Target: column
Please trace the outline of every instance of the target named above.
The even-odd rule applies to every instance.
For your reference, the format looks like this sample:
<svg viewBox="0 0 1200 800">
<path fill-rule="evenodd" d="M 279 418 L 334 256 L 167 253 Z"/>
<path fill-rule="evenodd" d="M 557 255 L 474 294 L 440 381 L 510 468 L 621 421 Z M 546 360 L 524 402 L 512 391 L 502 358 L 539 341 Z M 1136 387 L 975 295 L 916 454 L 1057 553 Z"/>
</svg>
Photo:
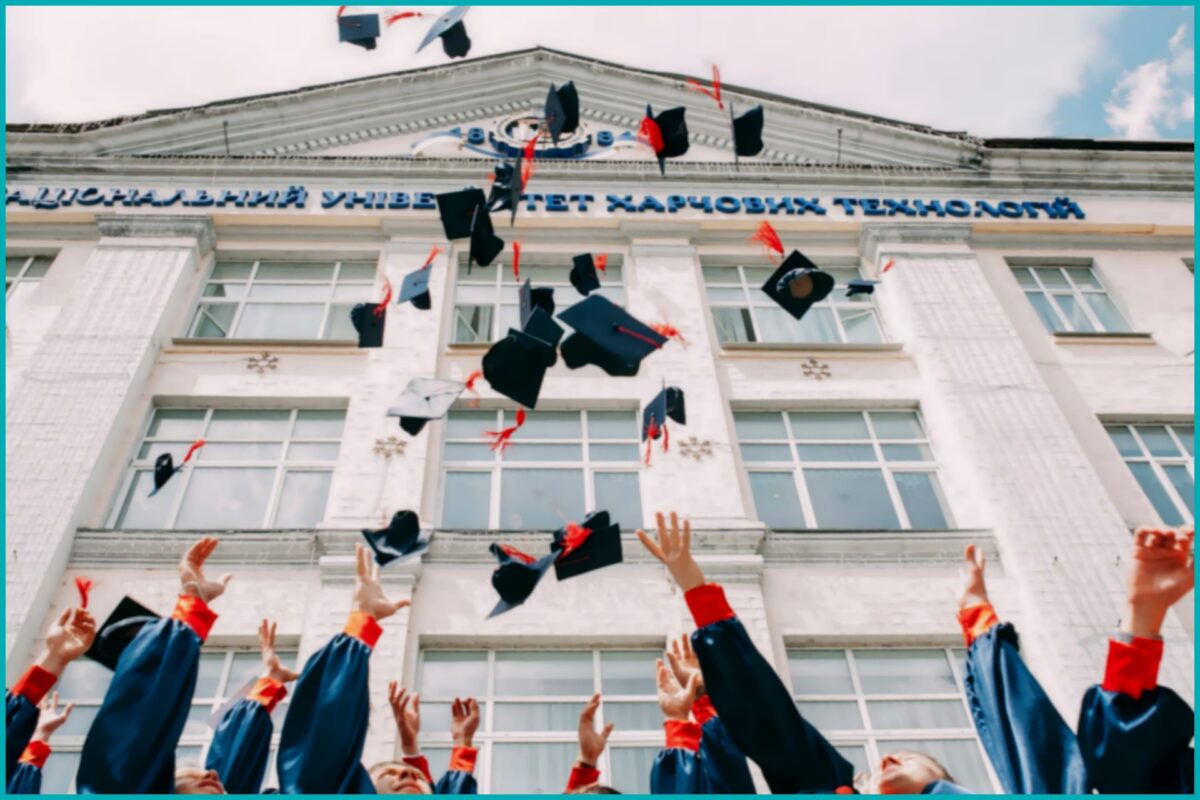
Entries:
<svg viewBox="0 0 1200 800">
<path fill-rule="evenodd" d="M 30 645 L 67 563 L 76 526 L 106 506 L 106 498 L 95 496 L 104 476 L 102 466 L 115 458 L 131 426 L 138 425 L 147 400 L 141 393 L 162 343 L 180 326 L 205 257 L 213 245 L 213 226 L 207 217 L 177 215 L 113 216 L 97 218 L 101 237 L 48 333 L 43 337 L 9 394 L 6 422 L 8 452 L 6 586 L 6 649 L 10 679 L 26 665 Z"/>
</svg>

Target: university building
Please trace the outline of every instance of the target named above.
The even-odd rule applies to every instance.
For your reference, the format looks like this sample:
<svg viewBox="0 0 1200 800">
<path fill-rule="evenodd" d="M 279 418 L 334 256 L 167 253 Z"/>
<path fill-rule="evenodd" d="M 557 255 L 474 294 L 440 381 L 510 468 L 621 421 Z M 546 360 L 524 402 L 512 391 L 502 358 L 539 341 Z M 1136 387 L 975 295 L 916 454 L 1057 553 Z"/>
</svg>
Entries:
<svg viewBox="0 0 1200 800">
<path fill-rule="evenodd" d="M 668 639 L 691 629 L 682 596 L 632 534 L 662 508 L 689 516 L 705 574 L 726 586 L 731 602 L 808 717 L 864 770 L 900 746 L 933 753 L 970 789 L 994 789 L 963 699 L 963 646 L 955 615 L 962 548 L 983 545 L 996 608 L 1019 628 L 1024 654 L 1071 725 L 1085 688 L 1101 678 L 1107 638 L 1120 618 L 1132 528 L 1142 524 L 1193 520 L 1193 143 L 980 138 L 726 85 L 723 98 L 737 109 L 765 107 L 764 153 L 734 162 L 727 109 L 685 88 L 685 78 L 539 48 L 381 76 L 83 124 L 6 127 L 7 679 L 12 682 L 36 653 L 49 623 L 77 600 L 74 577 L 94 580 L 90 609 L 103 616 L 125 595 L 166 614 L 178 589 L 174 563 L 201 533 L 222 538 L 209 571 L 234 575 L 205 651 L 180 761 L 202 760 L 213 714 L 257 669 L 256 623 L 269 616 L 298 664 L 340 630 L 351 600 L 354 544 L 400 509 L 416 510 L 433 543 L 426 555 L 384 569 L 388 592 L 414 604 L 389 621 L 373 658 L 368 765 L 398 752 L 385 686 L 394 679 L 422 691 L 424 749 L 436 766 L 449 758 L 449 699 L 474 694 L 483 706 L 481 792 L 561 792 L 573 757 L 577 713 L 593 691 L 604 693 L 603 719 L 617 724 L 602 766 L 605 779 L 625 791 L 642 790 L 663 737 L 652 666 Z M 411 437 L 385 412 L 413 376 L 465 380 L 518 317 L 511 243 L 521 243 L 520 277 L 554 289 L 559 311 L 582 299 L 566 279 L 574 254 L 608 253 L 602 293 L 646 323 L 669 323 L 683 334 L 644 361 L 636 377 L 612 378 L 595 367 L 549 369 L 537 407 L 503 453 L 491 451 L 484 432 L 510 425 L 517 406 L 480 380 L 444 418 Z M 466 266 L 466 240 L 446 241 L 433 195 L 488 183 L 493 165 L 530 137 L 549 86 L 574 80 L 584 121 L 568 139 L 541 146 L 519 213 L 492 215 L 507 250 L 489 267 Z M 622 527 L 625 563 L 560 583 L 548 576 L 525 606 L 493 619 L 492 542 L 547 553 L 551 530 L 605 508 Z M 797 323 L 759 290 L 774 264 L 750 237 L 762 220 L 836 278 L 838 288 Z M 67 790 L 110 673 L 84 660 L 70 667 L 58 688 L 76 707 L 47 766 L 46 792 Z M 434 246 L 430 310 L 390 304 L 383 347 L 359 350 L 348 312 L 423 264 Z M 634 138 L 647 101 L 657 110 L 686 104 L 692 146 L 661 175 L 652 153 Z M 1162 683 L 1193 699 L 1193 625 L 1189 601 L 1168 620 Z M 647 453 L 638 436 L 641 408 L 667 384 L 686 391 L 687 419 Z M 155 497 L 149 497 L 155 457 L 208 443 Z M 878 279 L 873 295 L 845 296 L 848 280 Z"/>
</svg>

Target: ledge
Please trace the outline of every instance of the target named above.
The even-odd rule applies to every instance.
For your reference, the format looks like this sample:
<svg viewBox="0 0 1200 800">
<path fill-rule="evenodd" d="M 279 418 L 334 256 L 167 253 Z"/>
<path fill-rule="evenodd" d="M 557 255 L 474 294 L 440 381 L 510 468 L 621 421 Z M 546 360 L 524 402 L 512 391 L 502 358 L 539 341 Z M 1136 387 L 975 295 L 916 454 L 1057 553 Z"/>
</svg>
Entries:
<svg viewBox="0 0 1200 800">
<path fill-rule="evenodd" d="M 792 531 L 768 531 L 762 551 L 768 565 L 783 563 L 853 563 L 923 564 L 961 561 L 966 544 L 972 543 L 982 546 L 987 557 L 998 564 L 999 557 L 993 532 L 983 529 L 854 531 L 821 529 L 808 529 Z"/>
<path fill-rule="evenodd" d="M 1058 332 L 1053 335 L 1056 343 L 1065 344 L 1112 344 L 1135 345 L 1154 345 L 1153 334 L 1142 332 Z"/>
<path fill-rule="evenodd" d="M 452 342 L 447 345 L 447 354 L 456 356 L 480 353 L 486 353 L 492 346 L 494 342 L 481 342 L 459 343 Z"/>
<path fill-rule="evenodd" d="M 718 344 L 722 354 L 737 356 L 755 354 L 767 355 L 774 353 L 786 353 L 789 357 L 798 354 L 811 353 L 856 355 L 887 354 L 903 354 L 903 343 L 792 343 L 750 342 L 731 342 Z"/>
<path fill-rule="evenodd" d="M 282 339 L 231 339 L 176 337 L 171 339 L 171 346 L 182 352 L 200 352 L 211 350 L 223 352 L 242 349 L 248 352 L 257 352 L 265 348 L 283 352 L 294 351 L 320 352 L 325 351 L 340 354 L 359 350 L 356 340 L 304 340 Z"/>
</svg>

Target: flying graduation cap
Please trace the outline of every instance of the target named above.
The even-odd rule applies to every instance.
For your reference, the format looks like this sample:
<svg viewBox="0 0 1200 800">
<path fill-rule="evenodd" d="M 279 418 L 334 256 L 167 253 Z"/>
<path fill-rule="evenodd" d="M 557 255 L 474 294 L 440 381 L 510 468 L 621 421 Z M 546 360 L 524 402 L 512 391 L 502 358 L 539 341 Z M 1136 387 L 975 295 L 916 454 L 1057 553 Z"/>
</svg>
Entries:
<svg viewBox="0 0 1200 800">
<path fill-rule="evenodd" d="M 735 162 L 738 157 L 750 157 L 758 155 L 763 149 L 762 131 L 764 122 L 764 114 L 762 105 L 753 107 L 740 116 L 736 116 L 732 102 L 730 102 L 730 114 L 735 156 Z"/>
<path fill-rule="evenodd" d="M 177 468 L 174 464 L 172 456 L 169 452 L 161 454 L 156 458 L 153 479 L 154 487 L 149 496 L 153 497 L 175 474 L 183 469 L 183 465 L 189 461 L 197 450 L 205 445 L 205 440 L 201 439 L 192 443 L 186 453 L 181 463 Z"/>
<path fill-rule="evenodd" d="M 557 580 L 564 580 L 608 566 L 621 563 L 623 559 L 619 525 L 611 524 L 608 511 L 597 511 L 587 515 L 581 524 L 570 523 L 555 532 L 551 551 L 557 556 L 554 563 Z"/>
<path fill-rule="evenodd" d="M 511 210 L 510 225 L 515 224 L 515 216 L 523 193 L 522 170 L 522 158 L 518 157 L 515 161 L 507 161 L 498 163 L 493 170 L 493 182 L 487 200 L 487 206 L 489 211 Z"/>
<path fill-rule="evenodd" d="M 481 189 L 470 187 L 460 191 L 440 194 L 435 197 L 446 237 L 451 240 L 470 237 L 468 271 L 473 263 L 488 267 L 504 248 L 504 241 L 495 235 L 484 193 Z"/>
<path fill-rule="evenodd" d="M 640 363 L 644 358 L 664 346 L 669 339 L 641 322 L 601 295 L 591 295 L 557 316 L 576 330 L 561 344 L 562 355 L 568 368 L 577 369 L 588 364 L 594 364 L 612 376 L 632 376 L 637 374 Z"/>
<path fill-rule="evenodd" d="M 399 303 L 411 302 L 413 306 L 420 310 L 429 310 L 431 306 L 431 296 L 429 290 L 429 283 L 431 274 L 429 269 L 422 267 L 406 275 L 402 284 L 398 299 Z"/>
<path fill-rule="evenodd" d="M 656 116 L 653 112 L 651 106 L 647 103 L 646 112 L 639 129 L 638 139 L 651 147 L 657 155 L 661 174 L 665 175 L 665 159 L 677 157 L 687 154 L 689 147 L 689 136 L 685 118 L 685 108 L 681 106 L 665 110 Z"/>
<path fill-rule="evenodd" d="M 531 280 L 527 278 L 519 289 L 520 307 L 520 319 L 523 330 L 536 309 L 540 309 L 546 314 L 552 316 L 556 307 L 553 297 L 554 291 L 553 287 L 532 287 Z"/>
<path fill-rule="evenodd" d="M 346 15 L 342 14 L 346 6 L 342 6 L 339 10 L 337 21 L 340 42 L 347 42 L 362 47 L 367 50 L 374 50 L 381 32 L 380 25 L 380 18 L 377 13 Z"/>
<path fill-rule="evenodd" d="M 429 537 L 421 538 L 420 533 L 420 525 L 418 515 L 411 510 L 403 510 L 395 513 L 386 528 L 373 531 L 363 529 L 362 533 L 368 545 L 374 553 L 376 563 L 382 567 L 394 561 L 407 559 L 421 554 L 429 549 Z"/>
<path fill-rule="evenodd" d="M 471 47 L 471 40 L 467 34 L 463 19 L 470 7 L 465 5 L 453 8 L 441 16 L 432 24 L 417 50 L 418 54 L 436 38 L 441 38 L 444 51 L 449 58 L 465 57 L 469 52 Z"/>
<path fill-rule="evenodd" d="M 145 625 L 162 617 L 129 597 L 124 597 L 100 626 L 92 644 L 85 654 L 89 658 L 114 671 L 122 654 Z"/>
<path fill-rule="evenodd" d="M 849 281 L 845 297 L 849 298 L 858 295 L 870 295 L 874 293 L 874 287 L 881 281 L 857 278 Z"/>
<path fill-rule="evenodd" d="M 497 558 L 499 564 L 492 574 L 492 584 L 500 596 L 500 600 L 487 617 L 491 618 L 507 612 L 524 603 L 533 592 L 538 583 L 558 558 L 558 552 L 553 552 L 537 560 L 512 546 L 493 543 L 488 550 Z"/>
<path fill-rule="evenodd" d="M 821 270 L 797 250 L 794 250 L 762 286 L 762 290 L 796 319 L 800 320 L 813 304 L 821 301 L 832 291 L 835 281 L 831 275 Z"/>
<path fill-rule="evenodd" d="M 551 315 L 554 308 L 551 289 L 533 289 L 528 278 L 520 291 L 521 303 L 520 312 L 521 330 L 510 329 L 505 338 L 495 343 L 483 357 L 482 374 L 496 391 L 529 408 L 535 408 L 546 371 L 557 362 L 557 348 L 565 332 Z"/>
<path fill-rule="evenodd" d="M 427 378 L 412 378 L 392 407 L 388 409 L 387 416 L 399 417 L 399 425 L 406 432 L 415 437 L 429 421 L 442 418 L 466 388 L 466 384 L 456 381 Z"/>
<path fill-rule="evenodd" d="M 573 133 L 578 128 L 580 111 L 578 94 L 573 81 L 569 81 L 560 87 L 556 87 L 552 84 L 548 93 L 544 108 L 544 116 L 545 124 L 555 145 L 563 135 Z"/>
<path fill-rule="evenodd" d="M 664 388 L 643 410 L 642 421 L 641 440 L 646 442 L 645 464 L 650 464 L 651 444 L 653 440 L 663 439 L 663 451 L 667 452 L 669 448 L 669 434 L 667 422 L 671 420 L 681 425 L 686 425 L 685 403 L 683 390 L 674 386 Z"/>
<path fill-rule="evenodd" d="M 586 297 L 591 292 L 601 288 L 597 271 L 605 271 L 607 259 L 607 254 L 595 255 L 589 253 L 573 256 L 573 265 L 569 275 L 569 280 L 576 290 Z"/>
</svg>

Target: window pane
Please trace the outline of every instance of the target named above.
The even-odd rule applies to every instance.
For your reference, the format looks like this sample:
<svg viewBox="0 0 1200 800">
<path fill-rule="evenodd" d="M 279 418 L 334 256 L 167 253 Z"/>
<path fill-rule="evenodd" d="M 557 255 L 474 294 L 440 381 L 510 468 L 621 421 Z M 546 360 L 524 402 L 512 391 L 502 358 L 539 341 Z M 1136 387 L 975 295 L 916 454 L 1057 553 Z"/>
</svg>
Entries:
<svg viewBox="0 0 1200 800">
<path fill-rule="evenodd" d="M 335 304 L 330 306 L 323 334 L 323 339 L 338 341 L 338 340 L 353 341 L 357 340 L 357 332 L 350 318 L 350 314 L 353 306 L 349 304 Z"/>
<path fill-rule="evenodd" d="M 154 417 L 149 428 L 147 436 L 153 438 L 176 439 L 185 439 L 192 440 L 199 437 L 203 428 L 203 423 L 205 412 L 200 410 L 159 409 L 154 412 Z"/>
<path fill-rule="evenodd" d="M 775 343 L 796 343 L 813 340 L 802 335 L 802 324 L 797 322 L 790 314 L 781 308 L 769 307 L 760 307 L 755 309 L 754 314 L 760 341 Z"/>
<path fill-rule="evenodd" d="M 175 527 L 179 529 L 222 528 L 261 528 L 264 524 L 264 518 L 276 470 L 265 468 L 206 468 L 194 470 Z"/>
<path fill-rule="evenodd" d="M 495 460 L 495 453 L 491 449 L 490 445 L 483 443 L 452 443 L 444 445 L 444 456 L 446 461 L 469 462 L 491 462 Z"/>
<path fill-rule="evenodd" d="M 589 456 L 592 461 L 601 461 L 636 462 L 639 458 L 639 450 L 638 445 L 632 443 L 628 444 L 592 444 L 589 448 Z"/>
<path fill-rule="evenodd" d="M 498 732 L 515 731 L 572 731 L 578 728 L 579 710 L 576 703 L 495 703 L 494 730 Z"/>
<path fill-rule="evenodd" d="M 1106 429 L 1119 452 L 1123 456 L 1142 457 L 1144 454 L 1136 439 L 1126 426 L 1107 426 Z"/>
<path fill-rule="evenodd" d="M 596 510 L 608 510 L 612 522 L 628 530 L 639 528 L 643 523 L 643 514 L 640 493 L 639 475 L 635 472 L 594 472 L 593 476 L 595 501 L 594 506 Z"/>
<path fill-rule="evenodd" d="M 495 692 L 497 696 L 591 696 L 594 692 L 592 672 L 592 656 L 590 652 L 557 652 L 513 651 L 509 652 L 497 652 L 495 658 Z M 578 709 L 575 709 L 575 721 L 578 722 Z"/>
<path fill-rule="evenodd" d="M 577 444 L 542 444 L 523 442 L 519 441 L 503 449 L 502 460 L 512 462 L 582 462 L 582 446 Z"/>
<path fill-rule="evenodd" d="M 285 410 L 248 410 L 218 409 L 213 412 L 207 435 L 207 439 L 234 440 L 281 440 L 286 437 L 291 414 Z"/>
<path fill-rule="evenodd" d="M 211 699 L 219 696 L 220 682 L 224 670 L 226 658 L 226 653 L 210 653 L 202 652 L 200 656 L 197 680 L 193 698 L 200 699 Z"/>
<path fill-rule="evenodd" d="M 706 284 L 740 284 L 741 280 L 737 266 L 704 266 L 702 269 L 703 278 Z"/>
<path fill-rule="evenodd" d="M 973 740 L 898 740 L 878 742 L 881 755 L 903 750 L 910 750 L 930 755 L 945 766 L 959 786 L 977 793 L 990 793 L 994 791 L 986 772 L 978 744 Z"/>
<path fill-rule="evenodd" d="M 813 307 L 796 323 L 800 341 L 809 342 L 836 343 L 841 341 L 833 315 L 832 309 L 827 308 Z"/>
<path fill-rule="evenodd" d="M 314 339 L 318 336 L 325 306 L 317 304 L 275 304 L 255 303 L 244 305 L 235 335 L 240 338 L 261 339 Z"/>
<path fill-rule="evenodd" d="M 231 334 L 232 323 L 237 310 L 236 304 L 228 303 L 207 303 L 198 307 L 191 335 L 200 338 L 225 338 Z"/>
<path fill-rule="evenodd" d="M 86 736 L 92 724 L 98 713 L 100 706 L 77 706 L 72 711 L 69 717 L 56 732 L 57 737 Z M 70 696 L 63 694 L 64 700 L 71 700 Z M 56 748 L 55 752 L 56 756 L 59 752 Z"/>
<path fill-rule="evenodd" d="M 446 652 L 428 651 L 423 654 L 422 667 L 419 683 L 423 696 L 433 698 L 449 698 L 465 696 L 479 697 L 487 693 L 487 654 L 483 652 Z"/>
<path fill-rule="evenodd" d="M 340 446 L 336 443 L 294 443 L 288 449 L 287 460 L 292 461 L 336 461 Z"/>
<path fill-rule="evenodd" d="M 748 266 L 744 268 L 745 281 L 752 287 L 761 292 L 761 287 L 772 276 L 775 271 L 775 267 L 758 267 Z"/>
<path fill-rule="evenodd" d="M 378 303 L 377 292 L 371 283 L 364 284 L 339 284 L 334 287 L 332 297 L 337 300 L 350 301 L 354 304 L 361 302 Z"/>
<path fill-rule="evenodd" d="M 706 291 L 709 301 L 715 304 L 734 304 L 745 305 L 745 297 L 744 290 L 740 288 L 714 288 L 710 287 Z"/>
<path fill-rule="evenodd" d="M 528 439 L 582 439 L 581 417 L 579 412 L 557 412 L 549 411 L 535 412 L 528 413 L 526 422 L 521 431 L 521 438 Z M 512 412 L 505 412 L 505 425 L 515 424 Z"/>
<path fill-rule="evenodd" d="M 1067 330 L 1055 310 L 1047 296 L 1040 292 L 1029 291 L 1026 295 L 1046 330 L 1052 333 Z"/>
<path fill-rule="evenodd" d="M 884 340 L 874 311 L 842 310 L 838 312 L 846 335 L 846 340 L 850 343 L 878 343 Z"/>
<path fill-rule="evenodd" d="M 55 688 L 64 699 L 102 699 L 113 677 L 113 672 L 91 659 L 78 659 L 72 663 L 71 669 L 64 671 Z"/>
<path fill-rule="evenodd" d="M 945 653 L 940 650 L 854 650 L 854 657 L 863 691 L 869 694 L 959 693 Z"/>
<path fill-rule="evenodd" d="M 6 257 L 6 278 L 14 278 L 18 276 L 24 266 L 27 259 L 26 257 Z"/>
<path fill-rule="evenodd" d="M 778 413 L 749 413 L 743 412 L 734 414 L 735 427 L 738 438 L 742 441 L 768 439 L 786 439 L 787 435 L 784 427 L 782 415 Z"/>
<path fill-rule="evenodd" d="M 252 262 L 240 262 L 220 261 L 214 267 L 211 277 L 212 280 L 225 279 L 237 279 L 244 280 L 249 278 L 252 266 Z"/>
<path fill-rule="evenodd" d="M 485 529 L 489 527 L 489 515 L 491 472 L 447 472 L 442 511 L 442 527 L 453 529 Z"/>
<path fill-rule="evenodd" d="M 942 729 L 971 727 L 962 702 L 957 700 L 936 701 L 930 700 L 912 701 L 868 701 L 868 711 L 873 729 Z"/>
<path fill-rule="evenodd" d="M 259 300 L 322 301 L 329 299 L 331 295 L 331 286 L 321 284 L 268 284 L 256 283 L 250 288 L 249 297 Z"/>
<path fill-rule="evenodd" d="M 1035 270 L 1043 285 L 1048 288 L 1069 288 L 1069 284 L 1058 267 L 1052 267 L 1050 268 L 1038 268 Z"/>
<path fill-rule="evenodd" d="M 797 449 L 799 460 L 803 462 L 868 462 L 877 460 L 874 447 L 870 445 L 854 445 L 798 444 Z"/>
<path fill-rule="evenodd" d="M 894 472 L 893 477 L 908 516 L 911 527 L 918 529 L 945 529 L 949 527 L 944 512 L 944 502 L 934 473 L 902 472 Z"/>
<path fill-rule="evenodd" d="M 484 439 L 484 430 L 495 430 L 499 424 L 497 412 L 493 411 L 454 411 L 449 414 L 447 421 L 446 439 Z"/>
<path fill-rule="evenodd" d="M 804 469 L 803 473 L 813 508 L 817 527 L 836 529 L 879 529 L 894 530 L 900 526 L 881 471 L 852 469 L 838 470 Z"/>
<path fill-rule="evenodd" d="M 129 489 L 116 522 L 116 527 L 123 529 L 162 529 L 167 527 L 169 515 L 174 505 L 176 495 L 183 483 L 178 477 L 164 485 L 154 497 L 149 496 L 154 486 L 152 471 L 137 471 Z"/>
<path fill-rule="evenodd" d="M 260 263 L 255 281 L 268 280 L 286 280 L 295 279 L 311 281 L 332 281 L 334 269 L 334 264 L 273 262 L 274 263 Z"/>
<path fill-rule="evenodd" d="M 583 518 L 584 510 L 583 470 L 569 469 L 546 470 L 536 469 L 506 469 L 501 472 L 501 503 L 499 528 L 507 530 L 555 530 L 563 524 L 563 518 L 578 520 Z"/>
<path fill-rule="evenodd" d="M 1163 469 L 1181 499 L 1184 503 L 1189 513 L 1194 515 L 1194 486 L 1193 479 L 1187 468 L 1182 465 L 1164 465 Z"/>
<path fill-rule="evenodd" d="M 601 691 L 607 695 L 631 695 L 636 694 L 657 695 L 655 663 L 660 654 L 658 651 L 610 651 L 600 653 L 601 667 Z"/>
<path fill-rule="evenodd" d="M 278 460 L 281 454 L 282 448 L 280 443 L 249 442 L 235 443 L 210 442 L 196 452 L 196 460 L 202 462 L 225 461 L 253 461 Z M 182 454 L 173 453 L 177 465 Z"/>
<path fill-rule="evenodd" d="M 576 745 L 572 743 L 496 743 L 493 747 L 493 759 L 490 792 L 494 794 L 542 793 L 549 794 L 561 794 L 564 783 L 564 776 L 568 775 L 576 754 Z"/>
<path fill-rule="evenodd" d="M 744 309 L 721 307 L 715 307 L 713 311 L 714 324 L 719 342 L 752 342 L 757 340 L 753 333 L 748 310 Z"/>
<path fill-rule="evenodd" d="M 1107 294 L 1091 292 L 1082 295 L 1095 316 L 1099 321 L 1103 330 L 1110 332 L 1128 332 L 1130 328 Z"/>
<path fill-rule="evenodd" d="M 298 410 L 292 438 L 325 438 L 336 439 L 342 436 L 345 418 L 345 412 L 341 410 Z"/>
<path fill-rule="evenodd" d="M 230 675 L 223 690 L 223 696 L 227 698 L 236 695 L 244 687 L 256 680 L 262 672 L 262 663 L 260 653 L 256 651 L 234 652 Z M 283 665 L 292 669 L 297 669 L 298 652 L 281 648 L 276 652 Z"/>
<path fill-rule="evenodd" d="M 834 730 L 859 730 L 863 729 L 862 721 L 857 702 L 849 701 L 824 702 L 819 701 L 798 701 L 796 705 L 802 716 L 816 728 L 823 731 Z"/>
<path fill-rule="evenodd" d="M 587 413 L 588 421 L 588 434 L 591 439 L 637 439 L 639 435 L 637 422 L 634 413 L 623 411 L 591 411 Z"/>
<path fill-rule="evenodd" d="M 247 285 L 240 283 L 209 283 L 204 287 L 203 294 L 204 297 L 220 298 L 241 298 L 245 296 L 247 292 Z"/>
<path fill-rule="evenodd" d="M 311 528 L 323 519 L 331 480 L 332 473 L 325 471 L 293 471 L 286 474 L 274 523 L 275 528 Z"/>
<path fill-rule="evenodd" d="M 423 692 L 420 705 L 421 729 L 428 734 L 439 735 L 450 731 L 452 720 L 452 703 L 445 703 L 425 702 Z M 480 703 L 480 709 L 481 715 L 486 713 L 486 704 Z M 438 773 L 433 773 L 436 779 Z"/>
<path fill-rule="evenodd" d="M 1094 328 L 1074 295 L 1066 294 L 1053 294 L 1052 298 L 1068 322 L 1069 330 L 1076 332 L 1093 332 Z"/>
<path fill-rule="evenodd" d="M 610 786 L 624 794 L 649 794 L 649 776 L 655 759 L 659 751 L 657 747 L 610 747 L 610 759 L 612 771 Z"/>
<path fill-rule="evenodd" d="M 885 461 L 912 462 L 932 461 L 932 452 L 928 446 L 923 444 L 886 444 L 881 447 Z"/>
<path fill-rule="evenodd" d="M 1173 426 L 1176 435 L 1189 456 L 1194 454 L 1194 426 L 1188 425 L 1186 426 Z"/>
<path fill-rule="evenodd" d="M 1163 522 L 1169 525 L 1179 525 L 1184 521 L 1178 509 L 1170 498 L 1150 464 L 1145 462 L 1129 462 L 1128 466 L 1144 492 L 1158 513 Z"/>
<path fill-rule="evenodd" d="M 339 282 L 352 281 L 365 281 L 370 282 L 375 279 L 377 272 L 377 264 L 373 261 L 358 261 L 354 262 L 343 262 L 340 267 L 338 278 Z"/>
<path fill-rule="evenodd" d="M 786 444 L 741 444 L 740 448 L 743 459 L 748 462 L 789 462 L 793 460 L 790 446 Z"/>
<path fill-rule="evenodd" d="M 866 772 L 870 772 L 867 762 L 866 750 L 864 746 L 860 745 L 855 745 L 835 744 L 835 750 L 852 764 L 855 773 Z"/>
<path fill-rule="evenodd" d="M 641 703 L 619 702 L 609 702 L 605 700 L 604 705 L 604 716 L 606 724 L 611 722 L 616 724 L 616 728 L 622 731 L 662 731 L 663 717 L 657 702 Z M 576 725 L 578 718 L 576 714 Z"/>
<path fill-rule="evenodd" d="M 79 767 L 81 752 L 64 752 L 55 748 L 53 755 L 47 761 L 43 769 L 41 793 L 45 795 L 52 795 L 65 794 L 69 792 Z"/>
<path fill-rule="evenodd" d="M 871 412 L 870 416 L 876 435 L 880 439 L 925 439 L 925 433 L 915 412 L 909 411 L 899 412 Z"/>
<path fill-rule="evenodd" d="M 788 530 L 807 528 L 792 473 L 762 472 L 750 472 L 748 476 L 752 491 L 758 520 L 777 530 Z"/>
<path fill-rule="evenodd" d="M 1102 288 L 1091 268 L 1068 268 L 1066 271 L 1071 281 L 1076 287 L 1087 288 Z"/>
<path fill-rule="evenodd" d="M 1152 456 L 1169 457 L 1180 456 L 1180 451 L 1164 426 L 1148 426 L 1138 425 L 1136 429 L 1146 448 Z"/>
<path fill-rule="evenodd" d="M 788 652 L 789 666 L 793 691 L 799 695 L 842 694 L 853 694 L 854 690 L 847 661 L 844 652 L 840 650 L 803 650 Z"/>
<path fill-rule="evenodd" d="M 793 436 L 800 440 L 869 439 L 869 434 L 864 415 L 859 412 L 795 412 L 790 414 Z"/>
</svg>

